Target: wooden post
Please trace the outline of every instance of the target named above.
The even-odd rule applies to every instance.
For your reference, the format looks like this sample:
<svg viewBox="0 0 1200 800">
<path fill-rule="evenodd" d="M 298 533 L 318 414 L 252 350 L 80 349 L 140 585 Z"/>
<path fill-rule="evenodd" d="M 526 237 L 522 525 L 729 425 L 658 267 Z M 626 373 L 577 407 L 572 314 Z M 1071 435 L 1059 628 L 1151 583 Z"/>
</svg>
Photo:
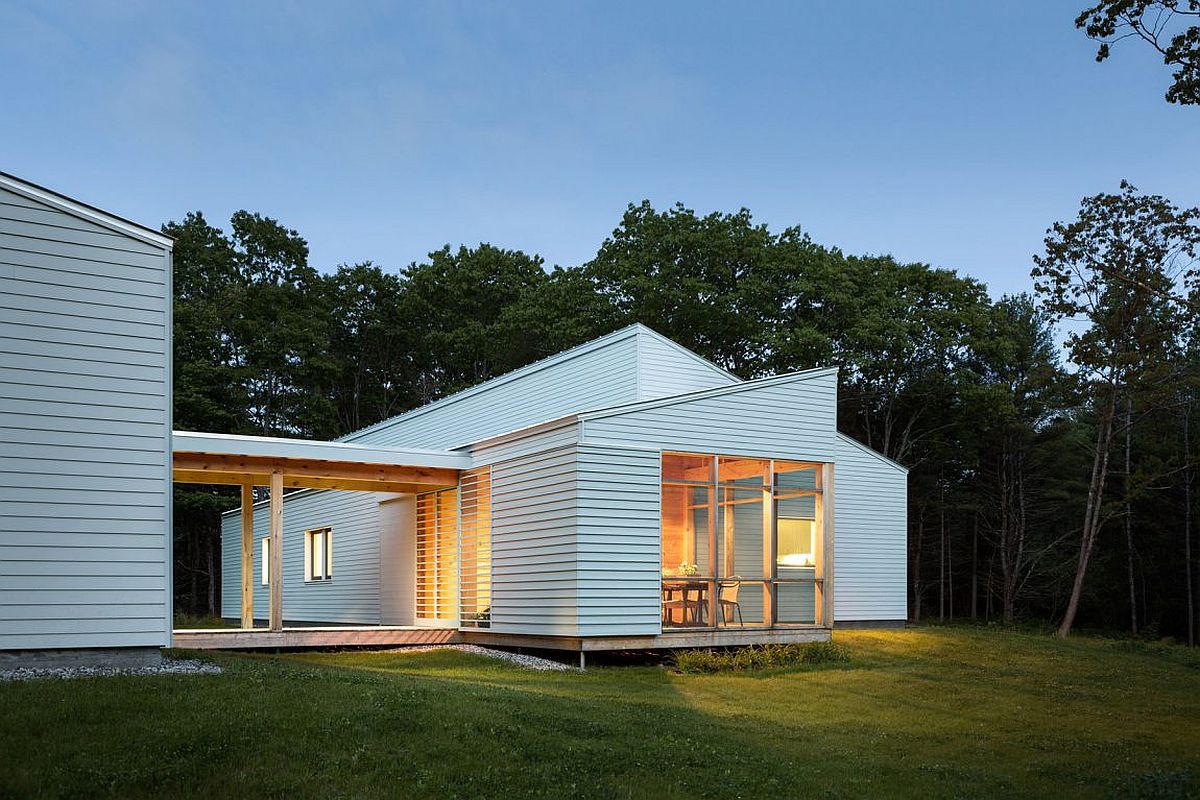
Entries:
<svg viewBox="0 0 1200 800">
<path fill-rule="evenodd" d="M 282 597 L 282 578 L 283 558 L 282 521 L 283 505 L 282 501 L 283 487 L 283 472 L 277 469 L 271 473 L 269 506 L 270 510 L 269 581 L 270 613 L 269 626 L 271 631 L 282 631 L 283 624 Z"/>
<path fill-rule="evenodd" d="M 244 630 L 253 628 L 253 588 L 254 584 L 253 553 L 254 538 L 253 523 L 253 485 L 244 483 L 241 494 L 242 503 L 241 510 L 241 626 Z"/>
<path fill-rule="evenodd" d="M 718 556 L 716 522 L 718 505 L 711 465 L 708 489 L 708 509 L 707 513 L 709 549 L 709 574 L 714 579 L 710 584 L 708 596 L 708 622 L 711 627 L 717 627 L 724 623 L 720 616 L 720 606 L 719 602 L 720 584 L 719 577 L 723 575 L 723 568 L 718 565 Z"/>
<path fill-rule="evenodd" d="M 831 628 L 834 624 L 834 602 L 835 516 L 835 483 L 834 479 L 835 464 L 826 462 L 822 467 L 822 490 L 821 499 L 823 536 L 821 558 L 821 592 L 820 625 Z"/>
<path fill-rule="evenodd" d="M 763 492 L 763 545 L 762 574 L 766 581 L 762 584 L 763 602 L 763 623 L 768 626 L 775 625 L 776 573 L 776 553 L 777 549 L 774 507 L 774 462 L 768 459 L 764 464 L 764 473 L 762 477 L 765 488 Z"/>
</svg>

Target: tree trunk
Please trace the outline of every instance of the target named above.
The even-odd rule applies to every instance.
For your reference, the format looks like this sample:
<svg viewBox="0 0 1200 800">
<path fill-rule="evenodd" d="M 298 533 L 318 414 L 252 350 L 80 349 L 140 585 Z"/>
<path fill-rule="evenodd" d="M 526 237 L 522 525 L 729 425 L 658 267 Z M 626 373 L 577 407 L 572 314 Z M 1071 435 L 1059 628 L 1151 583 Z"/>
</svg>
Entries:
<svg viewBox="0 0 1200 800">
<path fill-rule="evenodd" d="M 1138 620 L 1134 560 L 1134 554 L 1132 528 L 1132 514 L 1130 494 L 1131 468 L 1131 439 L 1132 405 L 1128 397 L 1125 419 L 1125 431 L 1124 496 L 1125 512 L 1124 527 L 1127 549 L 1127 575 L 1130 606 L 1130 616 L 1131 632 L 1135 637 L 1138 632 Z"/>
<path fill-rule="evenodd" d="M 215 549 L 214 538 L 211 534 L 206 536 L 207 544 L 207 569 L 208 573 L 207 600 L 206 608 L 209 616 L 215 616 L 217 608 L 216 599 L 216 570 L 214 554 Z"/>
<path fill-rule="evenodd" d="M 1112 431 L 1115 412 L 1115 396 L 1111 394 L 1102 411 L 1097 433 L 1096 448 L 1090 480 L 1077 567 L 1067 608 L 1057 632 L 1058 638 L 1065 638 L 1070 634 L 1077 614 L 1087 570 L 1094 547 L 1099 528 L 1103 494 L 1108 472 L 1108 461 L 1112 444 Z"/>
<path fill-rule="evenodd" d="M 978 512 L 974 516 L 974 522 L 972 540 L 972 553 L 971 560 L 972 564 L 971 587 L 971 618 L 973 622 L 978 620 L 978 541 L 979 527 Z"/>
<path fill-rule="evenodd" d="M 939 506 L 939 528 L 940 546 L 939 569 L 939 622 L 944 622 L 946 617 L 945 581 L 946 577 L 946 537 L 945 524 L 944 485 L 941 490 Z"/>
<path fill-rule="evenodd" d="M 1192 402 L 1190 396 L 1185 407 L 1183 425 L 1185 462 L 1184 477 L 1184 539 L 1185 575 L 1187 594 L 1187 636 L 1189 648 L 1196 645 L 1196 633 L 1194 607 L 1195 603 L 1193 580 L 1191 538 L 1192 516 L 1192 474 L 1189 420 Z"/>
<path fill-rule="evenodd" d="M 946 539 L 947 559 L 947 576 L 948 586 L 947 590 L 948 604 L 948 617 L 950 621 L 954 621 L 954 592 L 955 594 L 954 583 L 953 548 L 953 541 L 951 536 L 947 535 Z"/>
<path fill-rule="evenodd" d="M 921 562 L 922 544 L 924 532 L 924 514 L 922 509 L 918 516 L 912 567 L 913 599 L 913 624 L 919 624 L 921 620 L 922 606 L 921 602 L 922 598 Z"/>
</svg>

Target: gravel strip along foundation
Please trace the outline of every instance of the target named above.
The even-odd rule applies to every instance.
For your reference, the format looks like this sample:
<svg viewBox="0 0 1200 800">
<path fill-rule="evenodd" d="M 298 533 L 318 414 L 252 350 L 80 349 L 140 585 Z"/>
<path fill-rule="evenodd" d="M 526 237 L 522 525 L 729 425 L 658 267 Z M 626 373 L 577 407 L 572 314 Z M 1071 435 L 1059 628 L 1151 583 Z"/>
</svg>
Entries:
<svg viewBox="0 0 1200 800">
<path fill-rule="evenodd" d="M 445 645 L 406 647 L 383 651 L 389 653 L 411 653 L 426 652 L 438 650 L 454 650 L 507 661 L 525 668 L 540 671 L 577 671 L 576 667 L 553 660 L 530 655 L 492 649 L 473 644 L 449 644 Z"/>
<path fill-rule="evenodd" d="M 156 665 L 129 669 L 109 667 L 89 667 L 85 666 L 54 668 L 19 668 L 8 670 L 0 670 L 0 682 L 42 679 L 68 679 L 122 675 L 134 675 L 185 674 L 210 675 L 220 674 L 222 670 L 218 665 L 196 660 L 163 659 L 161 663 Z"/>
<path fill-rule="evenodd" d="M 0 682 L 46 679 L 67 680 L 71 679 L 123 675 L 140 676 L 144 675 L 177 674 L 214 675 L 223 672 L 218 665 L 196 660 L 164 659 L 159 665 L 128 669 L 109 667 L 18 668 L 0 671 Z M 398 648 L 379 652 L 394 653 L 416 653 L 440 650 L 454 650 L 506 661 L 528 669 L 540 671 L 577 671 L 576 667 L 557 661 L 536 656 L 492 649 L 470 644 L 457 644 Z"/>
</svg>

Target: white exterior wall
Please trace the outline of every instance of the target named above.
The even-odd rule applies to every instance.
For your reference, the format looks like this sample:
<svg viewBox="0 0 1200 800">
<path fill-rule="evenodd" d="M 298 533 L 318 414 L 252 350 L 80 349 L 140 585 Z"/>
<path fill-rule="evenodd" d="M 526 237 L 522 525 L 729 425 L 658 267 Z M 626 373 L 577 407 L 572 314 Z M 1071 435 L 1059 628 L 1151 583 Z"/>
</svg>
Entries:
<svg viewBox="0 0 1200 800">
<path fill-rule="evenodd" d="M 0 650 L 168 645 L 170 641 L 170 387 L 170 241 L 155 234 L 129 232 L 134 227 L 53 197 L 0 175 Z"/>
<path fill-rule="evenodd" d="M 637 400 L 645 400 L 738 383 L 737 378 L 673 342 L 648 330 L 644 330 L 638 338 L 638 367 L 639 383 Z M 594 404 L 588 408 L 597 408 L 602 406 Z"/>
<path fill-rule="evenodd" d="M 850 438 L 840 434 L 837 438 L 837 462 L 835 471 L 834 622 L 899 621 L 907 619 L 907 474 L 905 470 Z"/>
<path fill-rule="evenodd" d="M 287 497 L 283 518 L 283 614 L 286 621 L 381 624 L 379 501 L 392 495 L 368 492 L 334 491 L 306 492 Z M 240 510 L 222 516 L 222 617 L 236 619 L 240 617 L 241 588 L 241 527 Z M 333 533 L 333 578 L 328 581 L 304 582 L 304 531 L 330 526 Z M 269 508 L 265 502 L 256 504 L 254 516 L 254 615 L 256 619 L 267 619 L 269 606 L 268 586 L 261 584 L 262 556 L 261 541 L 269 536 Z"/>
<path fill-rule="evenodd" d="M 342 440 L 368 444 L 431 448 L 459 447 L 576 413 L 736 383 L 737 378 L 642 325 L 633 325 L 581 346 L 527 366 L 350 435 Z"/>
<path fill-rule="evenodd" d="M 632 331 L 617 331 L 598 346 L 583 345 L 578 355 L 563 354 L 513 372 L 345 437 L 344 441 L 366 444 L 429 448 L 458 447 L 587 409 L 637 400 L 637 338 Z"/>
<path fill-rule="evenodd" d="M 576 430 L 575 426 L 540 431 L 483 446 L 471 454 L 480 463 L 491 463 L 492 490 L 492 606 L 490 632 L 517 633 L 545 635 L 576 635 L 578 631 L 577 480 Z"/>
<path fill-rule="evenodd" d="M 654 450 L 583 444 L 578 448 L 576 474 L 577 498 L 577 610 L 580 635 L 655 635 L 661 631 L 661 554 L 661 453 Z"/>
<path fill-rule="evenodd" d="M 835 458 L 837 370 L 827 369 L 740 384 L 723 389 L 697 392 L 687 396 L 583 415 L 583 441 L 588 443 L 660 448 L 664 450 L 832 462 Z"/>
</svg>

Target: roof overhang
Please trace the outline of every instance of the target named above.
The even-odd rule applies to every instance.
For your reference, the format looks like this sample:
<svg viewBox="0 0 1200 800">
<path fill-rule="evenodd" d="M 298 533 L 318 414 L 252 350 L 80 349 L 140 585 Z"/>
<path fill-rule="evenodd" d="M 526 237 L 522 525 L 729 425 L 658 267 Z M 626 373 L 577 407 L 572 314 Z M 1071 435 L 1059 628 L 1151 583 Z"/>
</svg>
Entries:
<svg viewBox="0 0 1200 800">
<path fill-rule="evenodd" d="M 403 448 L 362 446 L 349 443 L 177 431 L 173 433 L 173 474 L 175 482 L 202 484 L 269 485 L 273 473 L 281 473 L 284 488 L 330 489 L 412 493 L 457 485 L 459 472 L 472 466 L 469 456 L 452 452 Z"/>
</svg>

